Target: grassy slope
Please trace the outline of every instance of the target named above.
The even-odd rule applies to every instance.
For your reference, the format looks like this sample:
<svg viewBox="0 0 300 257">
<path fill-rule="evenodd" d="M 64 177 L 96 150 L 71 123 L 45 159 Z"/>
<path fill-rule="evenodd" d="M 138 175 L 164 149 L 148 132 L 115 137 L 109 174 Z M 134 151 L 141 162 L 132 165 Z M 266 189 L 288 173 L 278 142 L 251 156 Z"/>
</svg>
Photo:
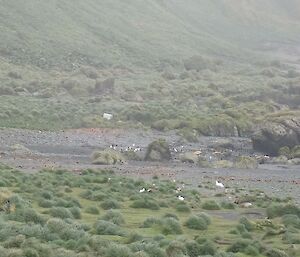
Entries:
<svg viewBox="0 0 300 257">
<path fill-rule="evenodd" d="M 202 132 L 216 120 L 215 115 L 220 115 L 229 108 L 243 114 L 242 121 L 233 119 L 237 123 L 242 123 L 246 120 L 261 118 L 272 109 L 272 102 L 285 95 L 283 104 L 290 102 L 291 97 L 296 104 L 300 95 L 286 95 L 288 84 L 297 84 L 297 77 L 288 80 L 285 75 L 290 68 L 273 66 L 268 62 L 264 65 L 247 65 L 242 60 L 254 63 L 267 59 L 267 54 L 262 51 L 265 46 L 295 44 L 300 41 L 299 24 L 299 3 L 293 1 L 283 4 L 279 1 L 228 1 L 193 0 L 181 1 L 149 0 L 141 2 L 137 0 L 115 1 L 77 0 L 71 1 L 5 0 L 0 5 L 0 126 L 47 129 L 58 129 L 71 127 L 108 125 L 98 118 L 104 111 L 113 113 L 120 120 L 124 122 L 128 120 L 148 126 L 157 120 L 168 119 L 177 119 L 176 123 L 165 127 L 176 128 L 179 121 L 191 121 L 190 127 Z M 110 76 L 116 78 L 116 93 L 96 99 L 88 90 L 95 85 L 95 80 L 86 78 L 78 71 L 82 65 L 97 66 L 98 79 L 103 80 Z M 218 58 L 224 61 L 225 65 L 198 73 L 192 72 L 180 78 L 184 72 L 182 60 L 194 55 Z M 60 84 L 65 79 L 78 80 L 77 93 L 67 92 Z M 175 74 L 176 80 L 162 79 L 162 72 L 170 69 Z M 202 121 L 207 114 L 212 115 L 208 124 L 195 124 L 195 120 Z M 14 92 L 8 98 L 6 93 L 1 93 L 1 88 L 13 88 Z M 10 71 L 20 73 L 22 78 L 16 79 L 8 75 Z M 266 70 L 272 72 L 271 76 L 260 74 Z M 50 96 L 38 97 L 34 94 L 47 95 L 48 90 Z M 243 129 L 249 130 L 248 124 L 242 124 Z M 225 120 L 211 126 L 218 127 Z M 270 88 L 279 84 L 279 89 Z M 131 68 L 132 72 L 127 72 L 125 68 Z M 253 103 L 256 98 L 261 102 Z M 232 117 L 229 122 L 233 126 Z"/>
<path fill-rule="evenodd" d="M 298 39 L 299 26 L 296 12 L 299 5 L 294 1 L 285 4 L 284 9 L 278 2 L 263 0 L 258 4 L 253 1 L 233 1 L 229 2 L 187 0 L 189 1 L 160 1 L 156 0 L 140 1 L 101 1 L 91 0 L 83 1 L 75 0 L 71 2 L 66 0 L 60 1 L 53 0 L 44 2 L 36 0 L 25 1 L 14 0 L 2 2 L 0 9 L 0 32 L 1 36 L 0 47 L 2 53 L 12 53 L 11 58 L 41 65 L 48 63 L 57 65 L 66 61 L 75 61 L 79 57 L 88 57 L 92 62 L 104 64 L 129 63 L 146 65 L 165 59 L 177 60 L 198 53 L 214 53 L 234 56 L 240 52 L 249 54 L 248 49 L 268 40 L 285 41 L 291 38 Z M 289 7 L 295 11 L 294 16 L 288 16 Z M 291 6 L 297 5 L 297 9 Z"/>
</svg>

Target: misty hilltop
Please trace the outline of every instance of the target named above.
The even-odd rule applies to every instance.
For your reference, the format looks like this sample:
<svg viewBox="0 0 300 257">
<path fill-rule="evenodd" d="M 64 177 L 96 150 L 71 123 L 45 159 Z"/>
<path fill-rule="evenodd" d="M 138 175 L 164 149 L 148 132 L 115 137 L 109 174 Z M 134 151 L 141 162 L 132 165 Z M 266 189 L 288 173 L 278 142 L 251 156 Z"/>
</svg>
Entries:
<svg viewBox="0 0 300 257">
<path fill-rule="evenodd" d="M 184 58 L 200 54 L 227 57 L 234 60 L 247 59 L 256 55 L 267 54 L 269 50 L 281 48 L 292 47 L 300 42 L 300 1 L 292 0 L 287 1 L 275 0 L 249 1 L 243 0 L 219 1 L 205 0 L 201 1 L 193 0 L 182 1 L 178 0 L 152 0 L 142 1 L 138 0 L 112 1 L 106 0 L 102 1 L 92 0 L 81 1 L 77 0 L 46 1 L 34 0 L 23 1 L 17 0 L 3 0 L 0 7 L 0 56 L 4 57 L 17 63 L 33 64 L 42 67 L 62 66 L 68 64 L 91 64 L 101 67 L 105 66 L 123 64 L 146 67 L 153 66 L 163 62 L 175 63 Z"/>
</svg>

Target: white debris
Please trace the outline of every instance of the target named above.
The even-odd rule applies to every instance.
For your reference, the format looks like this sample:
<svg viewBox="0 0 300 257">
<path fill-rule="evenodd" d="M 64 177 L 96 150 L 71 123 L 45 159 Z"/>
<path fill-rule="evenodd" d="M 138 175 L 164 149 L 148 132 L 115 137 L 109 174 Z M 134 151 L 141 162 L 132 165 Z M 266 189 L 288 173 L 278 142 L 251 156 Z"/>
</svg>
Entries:
<svg viewBox="0 0 300 257">
<path fill-rule="evenodd" d="M 178 196 L 178 198 L 180 201 L 184 201 L 186 199 L 182 196 Z"/>
<path fill-rule="evenodd" d="M 218 181 L 216 181 L 216 187 L 223 188 L 225 187 L 224 184 Z"/>
<path fill-rule="evenodd" d="M 103 118 L 107 120 L 111 120 L 113 117 L 113 115 L 108 113 L 104 113 L 103 116 Z"/>
<path fill-rule="evenodd" d="M 147 189 L 143 188 L 138 191 L 141 193 L 142 193 L 146 191 L 146 190 Z"/>
</svg>

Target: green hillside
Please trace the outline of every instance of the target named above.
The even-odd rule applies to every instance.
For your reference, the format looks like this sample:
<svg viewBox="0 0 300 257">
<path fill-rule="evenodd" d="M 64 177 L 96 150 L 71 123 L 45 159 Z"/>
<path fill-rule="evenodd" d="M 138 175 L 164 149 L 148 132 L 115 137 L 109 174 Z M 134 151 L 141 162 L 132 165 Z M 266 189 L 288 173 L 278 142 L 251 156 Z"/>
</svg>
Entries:
<svg viewBox="0 0 300 257">
<path fill-rule="evenodd" d="M 0 127 L 13 127 L 51 129 L 98 126 L 150 126 L 159 130 L 176 129 L 208 135 L 232 135 L 237 128 L 241 135 L 248 135 L 253 129 L 252 125 L 268 118 L 270 114 L 277 112 L 292 115 L 299 109 L 300 97 L 299 53 L 300 31 L 300 2 L 293 0 L 284 3 L 280 0 L 246 1 L 188 0 L 184 1 L 166 0 L 101 0 L 72 1 L 62 0 L 41 1 L 37 0 L 3 0 L 0 7 Z M 115 121 L 108 123 L 101 118 L 103 112 L 114 113 Z M 108 79 L 113 83 L 103 83 Z"/>
<path fill-rule="evenodd" d="M 146 66 L 161 61 L 167 60 L 178 61 L 183 58 L 196 54 L 208 54 L 227 55 L 233 57 L 242 54 L 246 54 L 271 40 L 278 43 L 285 43 L 300 40 L 300 25 L 299 21 L 300 11 L 300 4 L 295 1 L 290 1 L 284 4 L 280 1 L 218 1 L 206 0 L 202 1 L 192 0 L 183 1 L 149 0 L 145 1 L 133 0 L 99 1 L 93 0 L 81 1 L 77 0 L 71 1 L 64 0 L 60 1 L 53 0 L 47 1 L 31 0 L 27 1 L 15 0 L 1 2 L 0 13 L 0 33 L 1 37 L 0 46 L 1 55 L 18 62 L 34 64 L 44 67 L 51 65 L 55 66 L 72 62 L 91 63 L 99 65 L 108 65 L 126 63 Z"/>
</svg>

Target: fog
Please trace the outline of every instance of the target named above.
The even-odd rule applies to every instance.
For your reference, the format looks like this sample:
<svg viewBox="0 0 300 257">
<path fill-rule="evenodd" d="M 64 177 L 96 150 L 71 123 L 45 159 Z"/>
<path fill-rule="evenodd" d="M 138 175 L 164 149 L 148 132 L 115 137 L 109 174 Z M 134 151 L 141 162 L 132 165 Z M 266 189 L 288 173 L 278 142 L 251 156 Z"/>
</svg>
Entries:
<svg viewBox="0 0 300 257">
<path fill-rule="evenodd" d="M 215 257 L 254 256 L 276 257 L 299 256 L 300 190 L 300 2 L 296 0 L 96 0 L 25 0 L 1 0 L 0 5 L 0 257 L 74 257 L 102 256 L 107 257 L 182 257 L 211 256 Z"/>
</svg>

